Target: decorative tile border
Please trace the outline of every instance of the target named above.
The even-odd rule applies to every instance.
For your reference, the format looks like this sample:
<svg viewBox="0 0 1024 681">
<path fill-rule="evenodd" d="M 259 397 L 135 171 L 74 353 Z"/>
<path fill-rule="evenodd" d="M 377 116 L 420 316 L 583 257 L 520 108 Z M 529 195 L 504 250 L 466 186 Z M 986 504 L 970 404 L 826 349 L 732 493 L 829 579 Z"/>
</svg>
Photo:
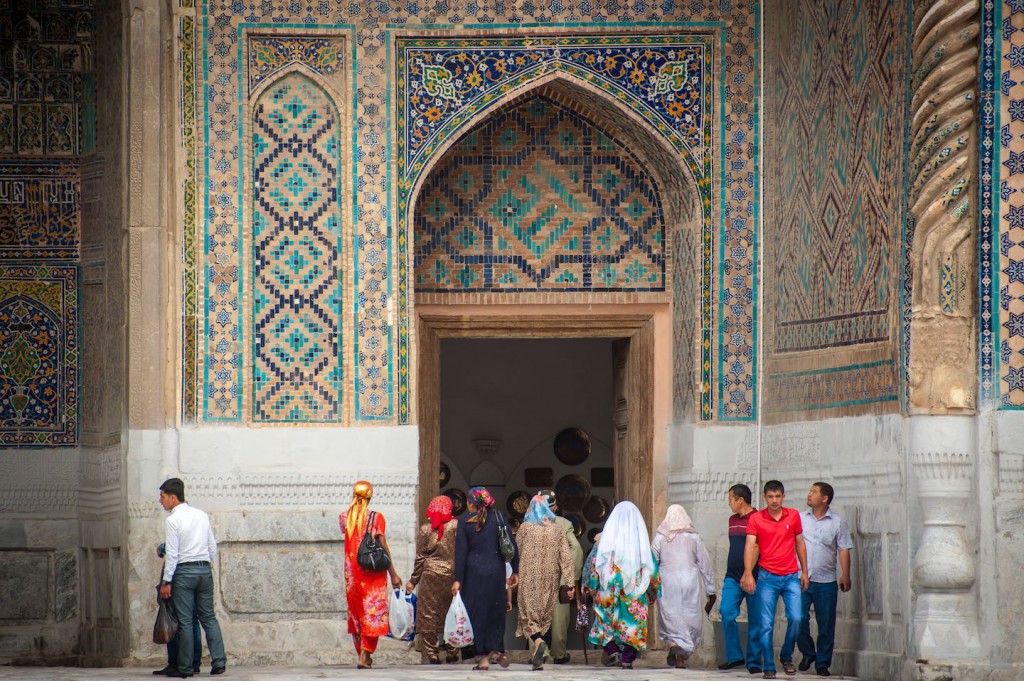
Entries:
<svg viewBox="0 0 1024 681">
<path fill-rule="evenodd" d="M 984 404 L 996 399 L 1000 391 L 996 378 L 999 374 L 997 349 L 998 345 L 998 275 L 999 245 L 997 232 L 1001 231 L 999 216 L 999 194 L 993 189 L 999 186 L 999 167 L 994 161 L 999 148 L 995 133 L 999 128 L 999 108 L 996 103 L 998 97 L 1000 66 L 996 62 L 996 56 L 1001 54 L 1002 14 L 1002 3 L 995 0 L 984 0 L 981 10 L 979 108 L 981 115 L 979 141 L 979 233 L 978 244 L 979 268 L 978 272 L 979 320 L 979 402 Z"/>
<path fill-rule="evenodd" d="M 196 29 L 194 16 L 182 16 L 179 20 L 179 57 L 180 77 L 181 152 L 184 159 L 184 177 L 182 181 L 183 212 L 182 217 L 182 349 L 182 421 L 195 422 L 198 416 L 198 375 L 200 359 L 197 352 L 199 320 L 197 277 L 197 183 L 198 179 L 196 62 Z"/>
<path fill-rule="evenodd" d="M 52 162 L 9 161 L 0 163 L 0 259 L 78 259 L 80 239 L 79 211 L 80 193 L 79 168 L 77 162 Z"/>
</svg>

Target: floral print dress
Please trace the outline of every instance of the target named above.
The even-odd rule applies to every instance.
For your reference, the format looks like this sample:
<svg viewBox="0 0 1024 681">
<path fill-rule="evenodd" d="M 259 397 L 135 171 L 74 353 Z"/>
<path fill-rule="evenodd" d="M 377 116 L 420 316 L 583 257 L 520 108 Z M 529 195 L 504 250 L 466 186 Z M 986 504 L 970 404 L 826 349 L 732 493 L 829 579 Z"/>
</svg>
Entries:
<svg viewBox="0 0 1024 681">
<path fill-rule="evenodd" d="M 589 634 L 589 641 L 602 647 L 612 641 L 640 650 L 646 650 L 648 623 L 648 593 L 653 592 L 657 597 L 661 597 L 661 586 L 657 560 L 654 560 L 655 570 L 651 577 L 649 590 L 635 597 L 623 593 L 621 576 L 617 571 L 607 588 L 602 588 L 599 576 L 593 561 L 588 559 L 588 563 L 584 573 L 585 585 L 592 591 L 594 600 L 594 622 Z"/>
<path fill-rule="evenodd" d="M 386 636 L 389 632 L 388 609 L 389 588 L 387 571 L 366 571 L 357 562 L 358 548 L 366 530 L 365 526 L 358 529 L 356 536 L 348 536 L 346 532 L 347 511 L 341 514 L 339 521 L 345 548 L 344 572 L 348 610 L 348 633 L 368 638 Z M 373 535 L 384 535 L 386 526 L 385 519 L 381 513 L 374 513 Z"/>
</svg>

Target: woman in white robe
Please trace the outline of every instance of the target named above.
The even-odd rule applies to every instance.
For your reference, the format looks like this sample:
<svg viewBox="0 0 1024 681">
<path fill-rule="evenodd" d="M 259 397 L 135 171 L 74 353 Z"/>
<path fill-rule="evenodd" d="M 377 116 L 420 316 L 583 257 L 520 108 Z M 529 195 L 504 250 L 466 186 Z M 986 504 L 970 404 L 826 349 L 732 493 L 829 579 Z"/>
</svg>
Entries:
<svg viewBox="0 0 1024 681">
<path fill-rule="evenodd" d="M 650 546 L 660 566 L 662 585 L 662 596 L 658 599 L 659 611 L 659 635 L 670 647 L 668 663 L 679 668 L 685 667 L 685 661 L 692 655 L 702 638 L 702 616 L 710 611 L 716 600 L 712 569 L 709 554 L 684 508 L 678 505 L 671 505 L 664 520 L 658 528 Z M 707 597 L 707 602 L 703 610 L 700 605 L 700 584 L 702 580 Z"/>
</svg>

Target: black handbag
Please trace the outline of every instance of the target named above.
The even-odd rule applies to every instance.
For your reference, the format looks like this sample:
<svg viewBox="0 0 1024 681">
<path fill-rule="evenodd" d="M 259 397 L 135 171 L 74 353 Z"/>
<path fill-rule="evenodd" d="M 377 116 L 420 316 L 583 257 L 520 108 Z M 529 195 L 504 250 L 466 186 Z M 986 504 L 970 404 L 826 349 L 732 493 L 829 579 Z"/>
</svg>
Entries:
<svg viewBox="0 0 1024 681">
<path fill-rule="evenodd" d="M 388 570 L 391 565 L 391 560 L 382 543 L 372 534 L 373 521 L 376 513 L 372 511 L 368 517 L 364 535 L 357 550 L 357 562 L 364 570 L 379 572 Z"/>
<path fill-rule="evenodd" d="M 511 562 L 515 555 L 515 547 L 511 538 L 508 526 L 503 516 L 500 511 L 496 511 L 498 522 L 499 551 L 503 558 L 507 562 Z"/>
</svg>

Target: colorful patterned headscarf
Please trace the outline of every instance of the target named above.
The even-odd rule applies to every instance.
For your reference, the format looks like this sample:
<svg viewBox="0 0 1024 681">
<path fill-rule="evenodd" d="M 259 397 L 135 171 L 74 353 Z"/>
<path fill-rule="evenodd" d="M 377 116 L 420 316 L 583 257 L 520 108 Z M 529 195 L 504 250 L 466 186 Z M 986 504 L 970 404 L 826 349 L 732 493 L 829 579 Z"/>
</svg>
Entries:
<svg viewBox="0 0 1024 681">
<path fill-rule="evenodd" d="M 430 520 L 432 529 L 436 530 L 438 541 L 443 537 L 444 525 L 452 519 L 453 503 L 450 497 L 442 495 L 433 498 L 429 504 L 426 511 L 426 516 Z"/>
<path fill-rule="evenodd" d="M 478 486 L 470 489 L 467 500 L 469 504 L 476 512 L 476 531 L 480 532 L 486 522 L 488 510 L 495 504 L 492 494 L 484 487 Z"/>
<path fill-rule="evenodd" d="M 367 516 L 367 509 L 369 502 L 373 495 L 373 487 L 371 483 L 367 481 L 357 481 L 353 487 L 353 497 L 348 512 L 346 520 L 346 536 L 352 538 L 357 536 L 356 532 L 361 530 L 365 525 Z"/>
<path fill-rule="evenodd" d="M 525 514 L 524 521 L 538 525 L 553 525 L 556 521 L 556 516 L 551 510 L 547 499 L 543 496 L 539 494 L 533 497 Z"/>
</svg>

